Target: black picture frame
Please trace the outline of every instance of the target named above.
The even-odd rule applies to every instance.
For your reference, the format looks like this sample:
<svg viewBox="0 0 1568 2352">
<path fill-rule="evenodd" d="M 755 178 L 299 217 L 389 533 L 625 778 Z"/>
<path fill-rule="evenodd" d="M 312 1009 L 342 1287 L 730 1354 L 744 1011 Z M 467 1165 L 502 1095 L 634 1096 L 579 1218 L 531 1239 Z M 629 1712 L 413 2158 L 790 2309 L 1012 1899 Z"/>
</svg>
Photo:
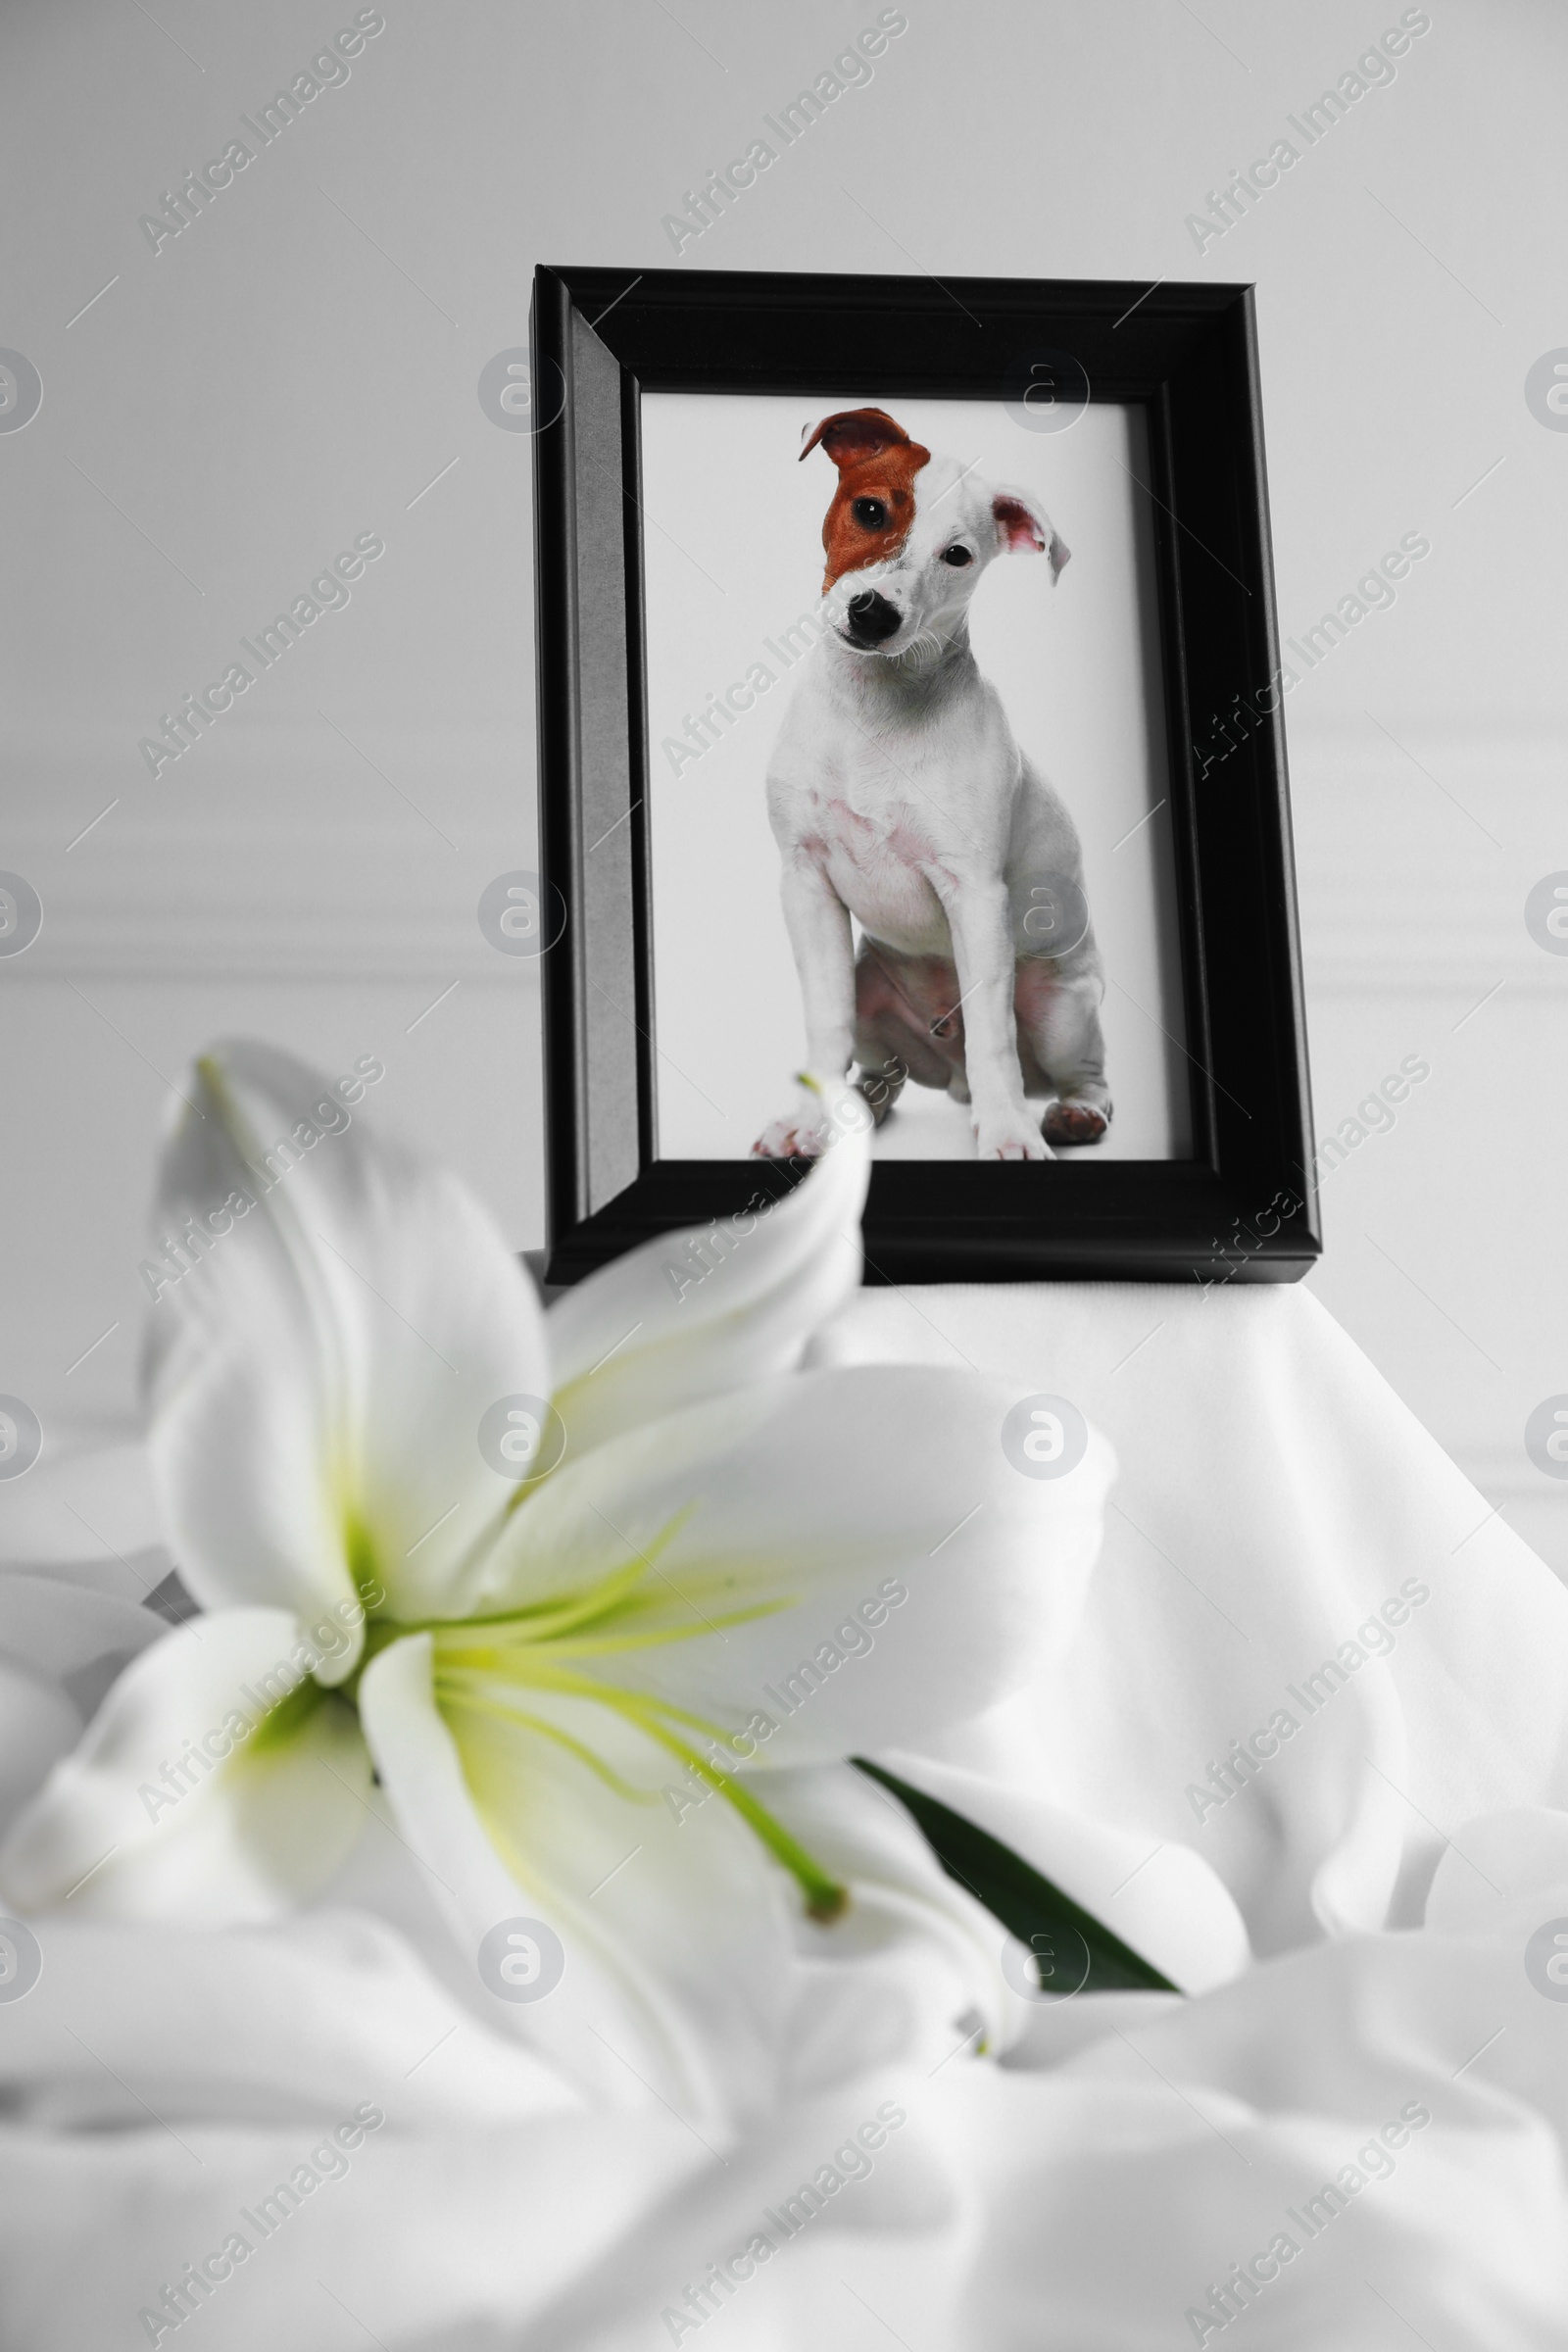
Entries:
<svg viewBox="0 0 1568 2352">
<path fill-rule="evenodd" d="M 1253 303 L 1250 286 L 754 273 L 540 267 L 532 300 L 538 695 L 549 1282 L 568 1283 L 662 1230 L 745 1215 L 760 1192 L 781 1195 L 802 1172 L 793 1162 L 661 1160 L 655 1156 L 657 1063 L 652 977 L 639 406 L 645 389 L 859 397 L 869 383 L 890 397 L 1005 398 L 1039 351 L 1072 355 L 1094 400 L 1144 406 L 1147 419 L 1188 1058 L 1192 1065 L 1193 1157 L 1184 1160 L 876 1164 L 863 1226 L 869 1282 L 1114 1279 L 1208 1283 L 1299 1279 L 1322 1250 L 1312 1180 L 1311 1126 Z"/>
</svg>

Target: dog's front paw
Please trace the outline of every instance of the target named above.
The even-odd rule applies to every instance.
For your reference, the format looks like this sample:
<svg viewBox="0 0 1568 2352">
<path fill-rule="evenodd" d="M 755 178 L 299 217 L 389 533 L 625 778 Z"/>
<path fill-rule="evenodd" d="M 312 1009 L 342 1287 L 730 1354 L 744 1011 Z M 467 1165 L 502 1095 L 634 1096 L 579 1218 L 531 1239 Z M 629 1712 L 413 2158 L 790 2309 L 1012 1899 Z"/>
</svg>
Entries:
<svg viewBox="0 0 1568 2352">
<path fill-rule="evenodd" d="M 804 1158 L 812 1159 L 822 1155 L 831 1139 L 829 1131 L 814 1109 L 804 1109 L 797 1114 L 776 1119 L 767 1126 L 752 1147 L 751 1155 L 776 1159 Z"/>
<path fill-rule="evenodd" d="M 1091 1102 L 1069 1099 L 1058 1099 L 1051 1103 L 1044 1118 L 1044 1133 L 1053 1144 L 1082 1147 L 1097 1144 L 1106 1131 L 1110 1116 L 1110 1105 L 1107 1102 L 1102 1107 Z"/>
<path fill-rule="evenodd" d="M 1011 1118 L 1002 1121 L 978 1123 L 975 1129 L 977 1157 L 981 1159 L 1025 1160 L 1052 1159 L 1054 1155 L 1039 1131 L 1029 1121 Z"/>
</svg>

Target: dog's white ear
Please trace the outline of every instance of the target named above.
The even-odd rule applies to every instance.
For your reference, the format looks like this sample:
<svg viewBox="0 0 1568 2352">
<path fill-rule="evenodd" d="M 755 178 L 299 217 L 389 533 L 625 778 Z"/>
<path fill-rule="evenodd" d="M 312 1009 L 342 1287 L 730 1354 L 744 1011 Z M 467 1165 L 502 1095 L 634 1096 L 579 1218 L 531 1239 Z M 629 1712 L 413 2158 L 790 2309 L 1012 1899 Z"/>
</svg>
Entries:
<svg viewBox="0 0 1568 2352">
<path fill-rule="evenodd" d="M 1054 586 L 1058 578 L 1071 554 L 1037 501 L 1028 492 L 1005 490 L 995 493 L 991 507 L 998 529 L 1000 553 L 1049 553 Z"/>
<path fill-rule="evenodd" d="M 907 434 L 889 415 L 877 409 L 869 408 L 832 414 L 813 426 L 803 427 L 802 461 L 820 443 L 840 470 L 897 446 L 911 446 Z"/>
</svg>

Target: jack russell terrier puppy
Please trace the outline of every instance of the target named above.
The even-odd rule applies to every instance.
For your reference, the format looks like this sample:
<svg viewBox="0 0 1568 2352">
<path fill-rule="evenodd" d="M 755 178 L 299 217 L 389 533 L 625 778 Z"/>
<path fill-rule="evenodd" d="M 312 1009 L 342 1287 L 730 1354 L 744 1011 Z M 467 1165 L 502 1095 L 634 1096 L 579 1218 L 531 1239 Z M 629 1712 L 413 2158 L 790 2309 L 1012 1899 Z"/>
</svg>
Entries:
<svg viewBox="0 0 1568 2352">
<path fill-rule="evenodd" d="M 804 436 L 803 459 L 820 444 L 840 475 L 823 528 L 827 633 L 798 681 L 767 774 L 768 814 L 783 858 L 782 900 L 805 1004 L 808 1072 L 840 1081 L 857 1062 L 859 1086 L 880 1125 L 908 1078 L 969 1105 L 980 1159 L 1050 1159 L 1052 1144 L 1095 1144 L 1111 1118 L 1099 1015 L 1104 983 L 1083 895 L 1080 842 L 1063 802 L 1016 745 L 996 690 L 982 678 L 969 645 L 966 609 L 982 571 L 1001 554 L 1048 554 L 1054 585 L 1069 553 L 1034 497 L 992 485 L 913 442 L 890 416 L 869 407 L 831 415 Z M 819 1094 L 767 1128 L 752 1149 L 760 1156 L 818 1156 L 830 1138 Z M 1051 1096 L 1043 1126 L 1026 1102 Z"/>
</svg>

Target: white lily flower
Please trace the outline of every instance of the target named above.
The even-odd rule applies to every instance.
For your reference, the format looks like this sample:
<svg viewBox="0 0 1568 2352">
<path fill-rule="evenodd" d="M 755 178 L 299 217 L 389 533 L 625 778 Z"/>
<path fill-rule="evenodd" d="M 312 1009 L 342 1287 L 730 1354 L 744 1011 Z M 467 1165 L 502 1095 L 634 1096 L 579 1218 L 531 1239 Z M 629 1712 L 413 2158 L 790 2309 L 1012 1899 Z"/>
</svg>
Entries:
<svg viewBox="0 0 1568 2352">
<path fill-rule="evenodd" d="M 647 2089 L 689 2112 L 724 2113 L 742 2081 L 765 2100 L 802 1963 L 875 1947 L 879 1927 L 923 1909 L 941 1940 L 969 1939 L 986 2033 L 1005 2011 L 999 1930 L 942 1876 L 901 1813 L 880 1839 L 865 1828 L 866 1784 L 843 1759 L 913 1740 L 993 1703 L 1069 1638 L 1096 1549 L 1109 1452 L 1099 1439 L 1069 1479 L 1020 1477 L 1000 1443 L 1012 1392 L 980 1376 L 902 1367 L 795 1371 L 808 1337 L 855 1286 L 868 1149 L 855 1122 L 800 1188 L 710 1239 L 706 1258 L 674 1235 L 601 1272 L 544 1317 L 529 1278 L 457 1180 L 367 1139 L 348 1080 L 336 1090 L 280 1054 L 242 1045 L 207 1059 L 164 1159 L 159 1229 L 191 1262 L 158 1290 L 149 1351 L 150 1451 L 172 1553 L 203 1612 L 134 1660 L 0 1850 L 0 1891 L 18 1908 L 216 1924 L 263 1920 L 320 1891 L 344 1860 L 369 1808 L 384 1800 L 467 1953 L 537 1921 L 513 1985 L 560 1951 L 560 1984 L 498 2011 L 564 2068 L 637 2101 Z"/>
</svg>

